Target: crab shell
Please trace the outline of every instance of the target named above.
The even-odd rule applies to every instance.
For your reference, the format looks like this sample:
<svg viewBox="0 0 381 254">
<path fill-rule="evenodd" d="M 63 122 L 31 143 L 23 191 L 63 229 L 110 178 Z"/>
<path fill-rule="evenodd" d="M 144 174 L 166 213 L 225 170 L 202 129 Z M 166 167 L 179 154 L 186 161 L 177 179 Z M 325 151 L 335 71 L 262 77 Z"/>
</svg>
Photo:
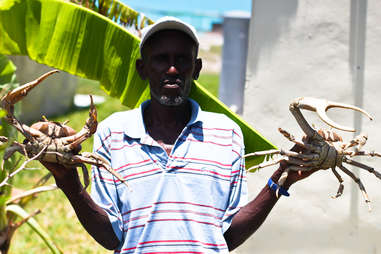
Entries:
<svg viewBox="0 0 381 254">
<path fill-rule="evenodd" d="M 75 135 L 76 131 L 71 127 L 61 123 L 52 121 L 41 121 L 31 125 L 30 127 L 43 133 L 48 137 L 34 137 L 38 140 L 41 141 L 45 144 L 49 144 L 53 146 L 60 143 L 58 138 L 65 137 Z M 50 157 L 48 152 L 43 156 L 42 160 L 50 162 L 58 162 L 55 155 Z M 74 155 L 79 153 L 81 149 L 81 145 L 80 144 L 76 146 L 71 150 L 70 149 L 70 154 Z M 25 139 L 23 143 L 27 145 L 35 146 L 35 144 L 27 139 Z M 50 150 L 48 147 L 48 151 Z"/>
</svg>

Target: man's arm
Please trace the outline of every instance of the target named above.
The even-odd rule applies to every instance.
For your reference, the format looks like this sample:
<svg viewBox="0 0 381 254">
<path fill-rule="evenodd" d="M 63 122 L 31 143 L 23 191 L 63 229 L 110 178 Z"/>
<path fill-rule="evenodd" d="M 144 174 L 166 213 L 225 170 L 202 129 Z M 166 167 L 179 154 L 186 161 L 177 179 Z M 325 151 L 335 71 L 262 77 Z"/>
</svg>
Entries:
<svg viewBox="0 0 381 254">
<path fill-rule="evenodd" d="M 276 203 L 278 199 L 275 194 L 275 192 L 266 185 L 257 196 L 255 199 L 250 202 L 245 206 L 241 208 L 233 218 L 232 222 L 229 228 L 225 233 L 224 236 L 227 243 L 230 251 L 234 249 L 240 245 L 254 233 L 262 224 Z M 272 177 L 273 180 L 276 181 L 280 178 L 281 170 L 277 170 Z"/>
<path fill-rule="evenodd" d="M 246 240 L 261 226 L 276 203 L 278 199 L 276 196 L 274 191 L 270 189 L 266 183 L 266 185 L 257 196 L 257 197 L 239 210 L 236 215 L 234 215 L 232 222 L 228 230 L 223 234 L 228 245 L 229 251 L 233 250 L 243 243 Z M 290 171 L 287 179 L 283 186 L 286 190 L 294 183 L 307 177 L 318 170 L 313 170 L 313 171 L 297 173 L 299 172 Z M 280 167 L 271 177 L 274 182 L 277 182 L 287 165 L 284 161 Z"/>
<path fill-rule="evenodd" d="M 76 168 L 71 168 L 69 169 L 57 164 L 48 163 L 44 162 L 43 165 L 51 171 L 56 181 L 57 186 L 62 190 L 70 202 L 79 220 L 88 233 L 100 244 L 106 249 L 113 250 L 119 245 L 119 240 L 115 234 L 110 221 L 105 211 L 94 202 L 81 184 Z"/>
</svg>

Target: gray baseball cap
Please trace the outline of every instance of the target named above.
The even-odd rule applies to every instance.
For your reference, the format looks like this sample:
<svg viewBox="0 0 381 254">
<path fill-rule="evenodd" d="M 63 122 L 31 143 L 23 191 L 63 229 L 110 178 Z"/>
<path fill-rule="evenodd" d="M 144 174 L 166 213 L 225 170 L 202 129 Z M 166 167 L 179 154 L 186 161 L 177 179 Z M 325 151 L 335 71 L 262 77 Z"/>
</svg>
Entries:
<svg viewBox="0 0 381 254">
<path fill-rule="evenodd" d="M 165 16 L 156 21 L 155 23 L 149 26 L 145 27 L 142 31 L 142 35 L 140 45 L 140 51 L 141 51 L 143 47 L 145 42 L 154 34 L 157 32 L 164 30 L 178 30 L 183 32 L 190 36 L 195 42 L 198 46 L 199 45 L 199 41 L 195 28 L 191 25 L 184 22 L 177 18 L 169 16 Z"/>
</svg>

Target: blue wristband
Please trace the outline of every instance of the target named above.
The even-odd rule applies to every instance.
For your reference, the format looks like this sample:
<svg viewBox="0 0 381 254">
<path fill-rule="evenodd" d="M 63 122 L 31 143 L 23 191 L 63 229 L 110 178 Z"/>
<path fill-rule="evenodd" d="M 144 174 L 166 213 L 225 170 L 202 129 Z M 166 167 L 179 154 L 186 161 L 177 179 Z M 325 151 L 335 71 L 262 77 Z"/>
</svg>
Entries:
<svg viewBox="0 0 381 254">
<path fill-rule="evenodd" d="M 282 187 L 281 187 L 277 184 L 270 178 L 269 177 L 268 184 L 269 188 L 273 190 L 274 191 L 278 191 L 278 193 L 284 196 L 290 196 L 290 195 L 287 190 Z"/>
</svg>

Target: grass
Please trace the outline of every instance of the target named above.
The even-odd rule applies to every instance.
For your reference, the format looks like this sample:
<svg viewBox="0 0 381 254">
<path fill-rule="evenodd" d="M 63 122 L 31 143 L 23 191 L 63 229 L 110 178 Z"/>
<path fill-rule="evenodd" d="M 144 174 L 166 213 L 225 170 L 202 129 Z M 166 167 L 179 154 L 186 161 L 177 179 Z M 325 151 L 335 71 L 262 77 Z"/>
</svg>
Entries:
<svg viewBox="0 0 381 254">
<path fill-rule="evenodd" d="M 203 86 L 210 92 L 217 97 L 218 97 L 219 81 L 219 75 L 211 73 L 205 73 L 207 74 L 200 75 L 199 79 L 197 81 Z"/>
<path fill-rule="evenodd" d="M 61 191 L 58 190 L 41 194 L 26 207 L 27 212 L 32 212 L 39 208 L 43 212 L 35 217 L 40 224 L 51 236 L 60 249 L 66 254 L 89 254 L 112 253 L 111 251 L 107 251 L 93 240 L 82 227 L 77 219 L 75 214 L 68 201 Z M 34 254 L 39 254 L 50 253 L 41 239 L 26 225 L 24 225 L 17 230 L 11 244 L 10 254 L 19 254 L 23 253 Z M 119 100 L 105 95 L 96 82 L 83 79 L 79 81 L 77 93 L 100 95 L 105 96 L 106 101 L 103 104 L 97 105 L 98 119 L 100 121 L 106 118 L 107 116 L 116 111 L 128 110 L 128 108 L 120 104 Z M 47 173 L 46 169 L 42 168 L 38 162 L 32 162 L 28 167 L 37 169 L 21 172 L 14 180 L 14 186 L 17 188 L 26 189 L 31 188 L 38 179 Z M 75 108 L 66 114 L 50 119 L 51 120 L 62 122 L 66 120 L 70 120 L 69 125 L 77 131 L 82 128 L 88 116 L 88 109 L 81 109 Z M 219 79 L 217 74 L 204 74 L 199 77 L 199 82 L 215 95 L 218 93 L 218 85 Z M 82 146 L 82 151 L 92 151 L 92 137 L 84 142 Z M 49 183 L 54 183 L 52 178 Z"/>
</svg>

